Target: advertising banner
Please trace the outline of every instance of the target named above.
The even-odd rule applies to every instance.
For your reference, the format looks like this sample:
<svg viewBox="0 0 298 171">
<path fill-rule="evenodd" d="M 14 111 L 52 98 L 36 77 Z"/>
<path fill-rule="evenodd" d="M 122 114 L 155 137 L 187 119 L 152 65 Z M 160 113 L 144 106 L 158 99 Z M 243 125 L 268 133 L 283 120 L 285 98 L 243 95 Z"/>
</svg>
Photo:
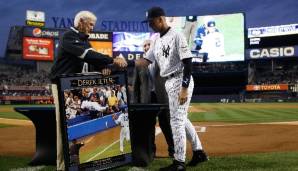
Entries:
<svg viewBox="0 0 298 171">
<path fill-rule="evenodd" d="M 98 52 L 102 53 L 103 54 L 111 56 L 113 55 L 112 46 L 112 42 L 108 42 L 96 41 L 89 41 L 92 47 L 93 48 Z"/>
<path fill-rule="evenodd" d="M 258 59 L 275 58 L 293 57 L 297 57 L 298 55 L 298 46 L 283 46 L 281 47 L 271 47 L 261 48 L 247 49 L 246 52 L 246 57 L 249 59 Z"/>
<path fill-rule="evenodd" d="M 26 13 L 26 25 L 31 26 L 44 27 L 45 25 L 45 12 L 41 11 L 37 11 L 27 10 Z"/>
<path fill-rule="evenodd" d="M 108 42 L 112 42 L 113 38 L 112 32 L 93 32 L 89 34 L 89 38 L 87 39 L 92 40 L 101 41 Z"/>
<path fill-rule="evenodd" d="M 53 51 L 54 47 L 53 43 L 53 39 L 37 38 L 27 37 L 23 37 L 23 58 L 27 60 L 36 60 L 49 61 L 53 61 L 54 57 L 54 53 Z"/>
<path fill-rule="evenodd" d="M 261 37 L 277 36 L 284 35 L 297 34 L 298 32 L 298 24 L 296 23 L 294 24 L 282 25 L 274 26 L 262 27 L 248 28 L 248 38 Z"/>
<path fill-rule="evenodd" d="M 123 57 L 128 60 L 136 60 L 143 57 L 144 53 L 142 52 L 128 52 L 123 51 L 119 52 L 113 52 L 113 56 L 115 57 L 118 56 Z"/>
<path fill-rule="evenodd" d="M 113 54 L 112 43 L 113 37 L 112 32 L 94 32 L 89 34 L 89 38 L 88 38 L 90 43 L 92 47 L 93 48 L 98 52 L 102 53 L 106 55 L 112 56 Z"/>
<path fill-rule="evenodd" d="M 30 37 L 47 38 L 51 38 L 58 39 L 60 35 L 61 35 L 67 30 L 63 29 L 59 29 L 47 28 L 29 27 L 24 27 L 23 33 L 24 37 Z"/>
<path fill-rule="evenodd" d="M 269 84 L 267 85 L 247 85 L 246 87 L 246 91 L 287 91 L 288 89 L 288 84 Z"/>
</svg>

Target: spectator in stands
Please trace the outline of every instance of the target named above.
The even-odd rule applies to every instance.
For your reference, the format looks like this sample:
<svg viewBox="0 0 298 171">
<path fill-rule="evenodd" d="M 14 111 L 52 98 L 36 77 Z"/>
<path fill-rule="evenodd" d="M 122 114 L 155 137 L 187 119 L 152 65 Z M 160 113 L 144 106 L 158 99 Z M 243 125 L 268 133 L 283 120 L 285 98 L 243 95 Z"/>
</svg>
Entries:
<svg viewBox="0 0 298 171">
<path fill-rule="evenodd" d="M 113 110 L 113 111 L 117 112 L 118 110 L 118 100 L 115 94 L 115 90 L 112 90 L 111 96 L 108 98 L 108 106 L 112 108 Z"/>
<path fill-rule="evenodd" d="M 103 107 L 104 106 L 106 105 L 105 98 L 105 88 L 104 87 L 100 87 L 98 93 L 99 97 L 98 99 L 99 105 L 100 103 Z"/>
<path fill-rule="evenodd" d="M 126 104 L 127 102 L 126 90 L 124 86 L 122 86 L 118 85 L 117 88 L 117 92 L 118 106 L 122 106 Z"/>
<path fill-rule="evenodd" d="M 89 98 L 90 100 L 91 96 L 94 96 L 97 102 L 99 98 L 99 93 L 96 91 L 98 91 L 97 87 L 94 87 L 92 92 L 89 93 Z"/>
<path fill-rule="evenodd" d="M 77 116 L 76 115 L 80 114 L 81 110 L 80 107 L 81 109 L 81 101 L 77 95 L 75 95 L 73 99 L 73 101 L 70 105 L 71 111 L 71 115 L 72 113 L 73 118 Z"/>
<path fill-rule="evenodd" d="M 82 95 L 81 101 L 89 100 L 88 92 L 87 88 L 83 88 L 81 93 Z"/>
</svg>

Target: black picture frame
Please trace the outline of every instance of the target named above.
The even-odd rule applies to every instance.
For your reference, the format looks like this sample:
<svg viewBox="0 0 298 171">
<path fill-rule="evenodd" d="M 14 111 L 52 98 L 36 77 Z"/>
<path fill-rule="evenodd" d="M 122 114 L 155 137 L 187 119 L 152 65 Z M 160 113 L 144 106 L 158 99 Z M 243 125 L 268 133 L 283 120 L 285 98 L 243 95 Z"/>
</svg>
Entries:
<svg viewBox="0 0 298 171">
<path fill-rule="evenodd" d="M 59 77 L 58 87 L 60 114 L 62 138 L 64 157 L 66 169 L 70 171 L 83 170 L 89 171 L 94 170 L 103 170 L 110 169 L 128 164 L 132 162 L 131 149 L 128 112 L 129 112 L 127 77 L 126 72 L 117 72 L 108 76 L 104 76 L 99 73 L 95 72 L 93 73 L 85 73 L 66 75 Z M 101 94 L 97 94 L 93 92 L 89 92 L 87 97 L 88 90 L 97 90 L 101 93 L 105 89 L 107 93 L 110 89 L 111 95 L 115 91 L 116 97 L 120 97 L 118 105 L 111 107 L 113 98 L 108 99 Z M 121 139 L 123 143 L 121 148 Z"/>
</svg>

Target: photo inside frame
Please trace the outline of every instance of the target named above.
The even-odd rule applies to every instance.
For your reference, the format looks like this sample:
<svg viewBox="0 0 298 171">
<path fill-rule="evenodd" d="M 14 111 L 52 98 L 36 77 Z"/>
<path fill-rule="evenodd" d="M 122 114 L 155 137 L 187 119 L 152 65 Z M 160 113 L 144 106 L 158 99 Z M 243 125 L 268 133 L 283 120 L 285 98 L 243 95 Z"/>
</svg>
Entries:
<svg viewBox="0 0 298 171">
<path fill-rule="evenodd" d="M 99 74 L 93 73 L 88 74 L 60 77 L 60 108 L 63 132 L 63 140 L 66 166 L 68 170 L 103 170 L 127 164 L 131 162 L 131 151 L 128 108 L 127 101 L 127 95 L 126 74 L 120 73 L 105 77 Z"/>
</svg>

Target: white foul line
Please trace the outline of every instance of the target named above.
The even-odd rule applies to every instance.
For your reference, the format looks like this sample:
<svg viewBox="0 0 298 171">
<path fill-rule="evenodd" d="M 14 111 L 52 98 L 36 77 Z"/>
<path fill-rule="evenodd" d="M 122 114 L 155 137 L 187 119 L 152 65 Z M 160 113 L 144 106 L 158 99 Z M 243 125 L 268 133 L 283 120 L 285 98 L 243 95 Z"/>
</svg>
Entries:
<svg viewBox="0 0 298 171">
<path fill-rule="evenodd" d="M 107 150 L 112 146 L 119 142 L 119 140 L 118 140 L 114 142 L 98 153 L 94 156 L 87 160 L 87 162 L 91 161 L 92 160 L 103 153 Z"/>
<path fill-rule="evenodd" d="M 93 141 L 94 136 L 93 136 L 89 138 L 85 141 L 83 142 L 86 144 L 90 142 L 92 139 Z"/>
<path fill-rule="evenodd" d="M 114 142 L 98 153 L 94 156 L 88 159 L 87 162 L 88 162 L 97 157 L 106 151 L 112 146 L 120 141 L 121 140 L 118 140 Z M 161 133 L 161 131 L 160 127 L 156 127 L 155 136 L 156 136 Z"/>
</svg>

